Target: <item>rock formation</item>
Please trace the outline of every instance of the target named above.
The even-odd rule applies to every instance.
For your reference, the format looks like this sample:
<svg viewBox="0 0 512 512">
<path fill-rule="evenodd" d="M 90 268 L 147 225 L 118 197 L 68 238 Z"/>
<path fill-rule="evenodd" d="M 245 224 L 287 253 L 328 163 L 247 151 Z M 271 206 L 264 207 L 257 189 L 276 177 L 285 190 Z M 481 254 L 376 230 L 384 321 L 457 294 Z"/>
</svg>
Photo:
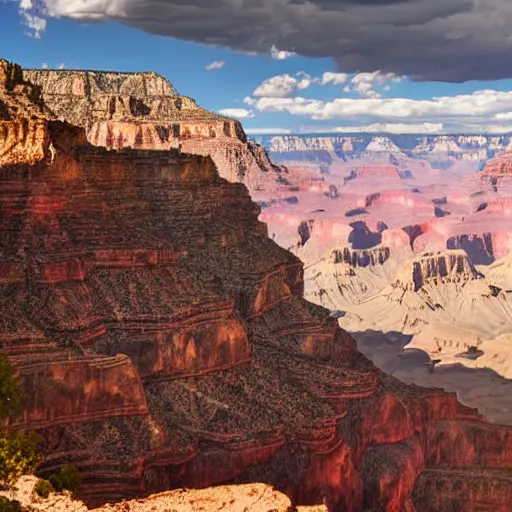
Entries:
<svg viewBox="0 0 512 512">
<path fill-rule="evenodd" d="M 219 486 L 202 489 L 179 489 L 155 494 L 142 499 L 125 500 L 91 509 L 68 493 L 51 493 L 48 498 L 44 499 L 38 496 L 34 489 L 38 479 L 33 476 L 23 476 L 17 481 L 13 490 L 0 490 L 0 495 L 19 502 L 26 511 L 34 512 L 174 512 L 288 512 L 292 509 L 290 499 L 286 496 L 267 485 L 258 483 L 241 485 Z M 324 505 L 292 507 L 295 512 L 329 512 Z"/>
<path fill-rule="evenodd" d="M 264 482 L 273 485 L 298 504 L 318 504 L 325 498 L 333 511 L 436 511 L 490 509 L 505 512 L 511 500 L 512 429 L 489 425 L 475 410 L 460 405 L 454 394 L 408 386 L 380 372 L 356 350 L 354 341 L 324 309 L 303 300 L 303 274 L 301 261 L 271 241 L 244 186 L 221 179 L 211 158 L 184 154 L 176 150 L 109 150 L 89 144 L 82 128 L 60 120 L 19 67 L 0 60 L 0 287 L 0 346 L 17 368 L 26 389 L 26 410 L 14 427 L 36 429 L 44 439 L 42 472 L 50 472 L 65 463 L 75 464 L 83 474 L 82 498 L 91 504 L 180 487 L 201 487 L 224 483 Z"/>
<path fill-rule="evenodd" d="M 489 177 L 510 177 L 512 174 L 512 154 L 509 152 L 504 152 L 499 154 L 495 157 L 486 162 L 485 166 L 482 172 L 482 176 Z"/>
<path fill-rule="evenodd" d="M 274 184 L 281 174 L 286 174 L 286 169 L 271 163 L 264 149 L 247 139 L 240 122 L 208 111 L 198 106 L 193 99 L 179 94 L 167 79 L 155 73 L 132 73 L 62 70 L 23 70 L 24 79 L 40 88 L 42 99 L 54 117 L 85 128 L 88 139 L 93 145 L 116 149 L 126 148 L 160 150 L 180 147 L 183 152 L 211 156 L 223 177 L 231 181 L 242 181 L 251 189 L 263 189 Z"/>
</svg>

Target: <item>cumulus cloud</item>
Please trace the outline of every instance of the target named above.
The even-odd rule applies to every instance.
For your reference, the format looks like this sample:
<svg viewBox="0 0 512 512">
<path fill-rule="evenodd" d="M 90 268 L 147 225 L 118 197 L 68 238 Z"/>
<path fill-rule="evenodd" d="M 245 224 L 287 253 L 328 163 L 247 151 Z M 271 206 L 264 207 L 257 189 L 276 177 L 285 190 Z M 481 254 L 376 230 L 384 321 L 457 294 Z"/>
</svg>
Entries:
<svg viewBox="0 0 512 512">
<path fill-rule="evenodd" d="M 295 56 L 298 55 L 294 52 L 283 50 L 278 50 L 276 46 L 272 45 L 270 52 L 273 59 L 278 60 L 284 60 Z"/>
<path fill-rule="evenodd" d="M 313 84 L 326 85 L 340 85 L 344 83 L 348 80 L 348 75 L 344 73 L 326 72 L 320 77 L 314 77 L 304 71 L 300 71 L 294 76 L 289 74 L 277 75 L 270 78 L 261 83 L 253 92 L 253 96 L 258 97 L 276 97 L 281 98 L 290 96 L 298 91 L 310 88 Z M 403 79 L 391 73 L 383 73 L 377 71 L 373 73 L 360 73 L 353 76 L 348 84 L 344 87 L 343 91 L 348 92 L 355 92 L 367 97 L 374 98 L 378 98 L 382 96 L 374 87 L 379 87 L 385 90 L 389 90 L 389 82 L 398 82 Z M 246 99 L 246 103 L 252 100 Z"/>
<path fill-rule="evenodd" d="M 248 52 L 268 53 L 269 48 L 275 47 L 274 55 L 284 57 L 291 53 L 312 57 L 332 57 L 337 61 L 340 72 L 349 73 L 382 71 L 400 76 L 405 75 L 415 80 L 463 81 L 473 79 L 487 80 L 512 77 L 512 38 L 509 33 L 512 22 L 512 2 L 506 0 L 219 0 L 18 0 L 25 22 L 37 36 L 45 29 L 44 20 L 49 16 L 60 16 L 78 20 L 100 21 L 115 20 L 150 33 Z M 283 54 L 278 48 L 289 49 Z"/>
<path fill-rule="evenodd" d="M 349 76 L 345 73 L 343 73 L 325 72 L 322 77 L 321 81 L 319 82 L 323 85 L 331 84 L 334 85 L 338 85 L 342 84 L 346 82 Z"/>
<path fill-rule="evenodd" d="M 381 98 L 381 93 L 375 88 L 380 88 L 385 91 L 389 91 L 390 87 L 389 82 L 398 82 L 402 81 L 404 77 L 398 76 L 393 73 L 383 73 L 379 70 L 371 73 L 359 73 L 352 77 L 349 84 L 344 87 L 344 92 L 351 92 L 353 91 L 370 98 Z"/>
<path fill-rule="evenodd" d="M 225 61 L 214 61 L 204 67 L 208 71 L 210 71 L 220 69 L 224 67 L 226 63 Z"/>
<path fill-rule="evenodd" d="M 222 109 L 217 112 L 220 114 L 229 117 L 239 119 L 245 119 L 249 118 L 254 117 L 254 113 L 252 110 L 241 108 L 225 108 L 227 109 Z"/>
<path fill-rule="evenodd" d="M 289 96 L 299 88 L 299 80 L 296 78 L 288 74 L 274 76 L 262 82 L 253 92 L 253 96 L 258 97 L 267 97 L 276 98 Z M 304 90 L 306 82 L 301 85 Z"/>
<path fill-rule="evenodd" d="M 326 101 L 315 99 L 308 99 L 301 97 L 263 97 L 252 99 L 250 104 L 259 111 L 267 113 L 276 112 L 286 112 L 293 115 L 307 116 L 315 120 L 323 120 L 340 119 L 360 117 L 364 118 L 385 119 L 433 120 L 446 118 L 470 120 L 477 122 L 481 119 L 503 119 L 499 114 L 507 114 L 512 111 L 512 91 L 480 90 L 471 94 L 451 96 L 435 97 L 430 100 L 418 100 L 406 98 L 338 98 L 331 101 Z"/>
</svg>

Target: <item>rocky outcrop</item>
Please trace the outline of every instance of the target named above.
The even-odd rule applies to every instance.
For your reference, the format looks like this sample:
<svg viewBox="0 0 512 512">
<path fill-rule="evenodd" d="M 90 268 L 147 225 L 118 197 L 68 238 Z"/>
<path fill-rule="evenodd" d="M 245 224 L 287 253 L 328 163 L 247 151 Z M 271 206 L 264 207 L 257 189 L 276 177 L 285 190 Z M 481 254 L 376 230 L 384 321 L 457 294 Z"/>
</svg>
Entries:
<svg viewBox="0 0 512 512">
<path fill-rule="evenodd" d="M 194 100 L 179 94 L 166 78 L 152 72 L 140 73 L 64 70 L 23 70 L 24 80 L 38 86 L 46 106 L 56 118 L 84 128 L 89 141 L 94 145 L 114 149 L 130 148 L 152 150 L 167 150 L 173 148 L 181 148 L 183 152 L 211 156 L 222 176 L 230 181 L 244 182 L 250 189 L 262 189 L 275 186 L 276 181 L 287 169 L 271 164 L 264 149 L 248 141 L 241 125 L 238 121 L 210 112 L 198 106 Z"/>
<path fill-rule="evenodd" d="M 450 251 L 424 253 L 408 260 L 399 268 L 395 279 L 395 284 L 405 289 L 410 290 L 417 291 L 430 282 L 436 284 L 444 282 L 465 282 L 483 277 L 474 267 L 465 251 L 461 250 L 454 250 Z"/>
<path fill-rule="evenodd" d="M 285 495 L 267 485 L 259 483 L 227 486 L 219 486 L 203 489 L 179 489 L 152 495 L 144 499 L 123 500 L 122 502 L 107 504 L 99 508 L 91 509 L 68 493 L 61 494 L 53 493 L 47 498 L 43 499 L 35 493 L 34 488 L 37 482 L 37 478 L 33 476 L 24 476 L 19 479 L 12 490 L 0 490 L 0 496 L 16 500 L 25 508 L 33 512 L 89 512 L 150 512 L 198 512 L 202 511 L 213 512 L 240 512 L 244 511 L 259 512 L 289 512 L 292 507 L 289 498 Z M 298 512 L 328 512 L 326 505 L 293 507 Z"/>
<path fill-rule="evenodd" d="M 344 263 L 352 267 L 363 267 L 381 265 L 390 258 L 390 251 L 389 247 L 383 246 L 379 246 L 370 249 L 362 250 L 357 250 L 347 247 L 339 249 L 333 249 L 330 257 L 332 262 L 336 264 Z"/>
<path fill-rule="evenodd" d="M 508 177 L 512 176 L 512 153 L 508 152 L 504 152 L 499 154 L 495 157 L 487 161 L 481 175 L 482 178 L 498 177 L 499 178 L 504 177 Z"/>
<path fill-rule="evenodd" d="M 512 429 L 489 426 L 476 411 L 460 405 L 453 394 L 407 386 L 381 373 L 356 350 L 355 342 L 324 309 L 304 301 L 302 266 L 298 259 L 268 239 L 266 226 L 258 221 L 259 208 L 252 202 L 244 186 L 221 179 L 210 157 L 183 154 L 178 151 L 108 150 L 88 144 L 83 130 L 56 119 L 53 109 L 46 109 L 16 66 L 1 61 L 0 108 L 3 133 L 14 133 L 17 124 L 32 121 L 19 145 L 28 137 L 42 141 L 35 152 L 26 152 L 16 145 L 4 152 L 0 172 L 0 314 L 0 346 L 20 372 L 27 396 L 24 414 L 14 427 L 36 429 L 43 438 L 43 474 L 71 462 L 82 472 L 81 497 L 90 504 L 184 487 L 203 487 L 223 483 L 263 482 L 273 485 L 297 504 L 316 504 L 326 500 L 332 510 L 366 511 L 428 510 L 432 502 L 438 510 L 450 510 L 453 498 L 426 483 L 434 478 L 448 480 L 450 487 L 480 471 L 483 477 L 479 502 L 491 507 L 512 498 L 512 489 L 506 486 L 495 492 L 494 478 L 504 479 L 512 466 Z M 471 493 L 460 496 L 460 510 L 471 510 L 475 503 Z"/>
</svg>

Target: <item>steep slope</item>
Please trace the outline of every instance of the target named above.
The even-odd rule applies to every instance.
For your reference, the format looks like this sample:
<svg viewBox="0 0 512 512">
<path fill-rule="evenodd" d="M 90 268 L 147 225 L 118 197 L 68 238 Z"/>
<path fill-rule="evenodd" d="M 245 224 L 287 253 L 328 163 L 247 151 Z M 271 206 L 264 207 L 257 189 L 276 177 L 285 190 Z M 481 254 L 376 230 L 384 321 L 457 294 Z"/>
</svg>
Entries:
<svg viewBox="0 0 512 512">
<path fill-rule="evenodd" d="M 178 151 L 107 150 L 89 145 L 82 129 L 54 119 L 31 84 L 24 81 L 19 67 L 0 61 L 0 130 L 3 161 L 0 166 L 0 298 L 0 347 L 14 363 L 25 385 L 25 412 L 14 427 L 35 429 L 44 437 L 42 471 L 51 471 L 65 463 L 75 463 L 83 474 L 82 496 L 89 504 L 181 487 L 201 487 L 224 483 L 262 482 L 274 485 L 298 504 L 316 504 L 326 499 L 332 510 L 371 511 L 432 511 L 471 510 L 483 506 L 505 512 L 512 497 L 512 429 L 490 425 L 474 410 L 460 405 L 453 394 L 407 386 L 383 374 L 357 352 L 354 341 L 324 309 L 303 300 L 302 263 L 267 238 L 266 227 L 257 220 L 259 210 L 243 187 L 220 178 L 211 158 L 182 154 Z M 30 140 L 30 153 L 23 149 Z"/>
</svg>

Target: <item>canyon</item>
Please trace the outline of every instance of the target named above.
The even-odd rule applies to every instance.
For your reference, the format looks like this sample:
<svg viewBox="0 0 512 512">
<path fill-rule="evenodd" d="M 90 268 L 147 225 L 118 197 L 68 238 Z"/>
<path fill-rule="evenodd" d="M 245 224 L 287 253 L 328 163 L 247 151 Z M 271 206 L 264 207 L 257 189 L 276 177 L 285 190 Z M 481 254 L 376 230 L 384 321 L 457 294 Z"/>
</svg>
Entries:
<svg viewBox="0 0 512 512">
<path fill-rule="evenodd" d="M 276 241 L 299 256 L 305 264 L 305 297 L 330 309 L 340 325 L 354 336 L 361 351 L 383 370 L 406 382 L 426 386 L 441 386 L 457 393 L 459 399 L 482 412 L 493 422 L 512 424 L 510 337 L 512 331 L 511 254 L 512 155 L 509 135 L 414 135 L 372 134 L 304 135 L 259 137 L 272 158 L 284 165 L 307 169 L 311 180 L 292 184 L 295 200 L 260 203 L 263 209 L 260 219 L 267 223 Z"/>
<path fill-rule="evenodd" d="M 43 437 L 41 474 L 47 474 L 65 464 L 76 464 L 82 475 L 80 498 L 90 507 L 178 488 L 200 488 L 223 484 L 264 483 L 287 495 L 293 505 L 325 504 L 332 511 L 473 511 L 485 509 L 506 512 L 512 499 L 512 427 L 491 424 L 476 410 L 461 404 L 454 393 L 406 384 L 380 370 L 356 349 L 356 340 L 343 329 L 329 311 L 304 299 L 304 263 L 267 236 L 282 225 L 266 225 L 246 187 L 269 195 L 277 211 L 295 203 L 281 200 L 294 177 L 328 202 L 340 194 L 319 180 L 309 180 L 307 172 L 270 165 L 264 150 L 246 140 L 238 124 L 219 119 L 223 134 L 218 150 L 213 148 L 221 136 L 205 137 L 206 122 L 185 133 L 187 114 L 169 139 L 145 148 L 144 137 L 155 140 L 152 123 L 109 120 L 108 113 L 131 104 L 137 113 L 173 110 L 162 98 L 176 96 L 168 82 L 157 75 L 96 72 L 33 72 L 0 60 L 0 327 L 0 347 L 15 367 L 24 385 L 25 409 L 13 428 L 35 430 Z M 399 246 L 409 235 L 399 228 L 395 234 L 360 226 L 353 240 L 361 252 L 355 255 L 342 249 L 334 254 L 332 263 L 358 268 L 387 264 L 391 252 L 371 249 L 367 239 L 380 239 Z M 314 239 L 349 236 L 344 223 L 301 224 L 301 251 Z M 477 283 L 480 271 L 459 250 L 442 277 L 450 280 L 460 267 Z M 435 270 L 408 273 L 407 268 L 399 273 L 409 293 L 435 278 Z M 257 177 L 236 175 L 237 158 L 223 162 L 226 147 L 255 162 Z M 103 91 L 81 103 L 77 98 L 92 92 L 91 76 Z M 155 91 L 155 103 L 148 102 L 144 90 Z"/>
</svg>

